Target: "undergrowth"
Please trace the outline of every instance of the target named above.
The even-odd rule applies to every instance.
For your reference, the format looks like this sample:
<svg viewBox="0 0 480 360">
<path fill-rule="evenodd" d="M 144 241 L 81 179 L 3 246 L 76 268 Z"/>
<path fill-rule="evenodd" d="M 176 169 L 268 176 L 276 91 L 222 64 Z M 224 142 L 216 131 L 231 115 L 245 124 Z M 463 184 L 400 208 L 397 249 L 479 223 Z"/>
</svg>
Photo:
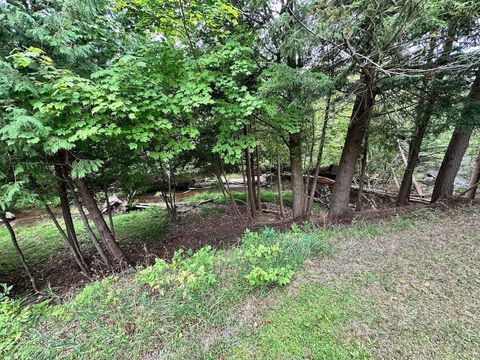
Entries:
<svg viewBox="0 0 480 360">
<path fill-rule="evenodd" d="M 11 359 L 113 359 L 159 358 L 180 359 L 257 358 L 363 358 L 365 354 L 353 344 L 338 342 L 335 335 L 348 315 L 347 308 L 354 305 L 349 293 L 335 294 L 327 287 L 318 284 L 301 290 L 294 297 L 282 287 L 295 279 L 297 271 L 307 259 L 328 254 L 333 249 L 330 243 L 337 236 L 357 236 L 364 239 L 412 225 L 410 220 L 397 219 L 389 222 L 355 223 L 351 227 L 329 226 L 317 230 L 313 225 L 295 226 L 282 233 L 267 228 L 257 232 L 246 232 L 239 246 L 217 251 L 208 247 L 196 252 L 177 252 L 172 262 L 158 261 L 154 266 L 109 277 L 89 284 L 73 298 L 61 304 L 26 305 L 3 294 L 0 303 L 0 324 L 9 324 L 2 328 L 0 358 Z"/>
<path fill-rule="evenodd" d="M 151 243 L 155 241 L 159 241 L 162 235 L 166 233 L 166 226 L 165 222 L 166 212 L 164 209 L 153 207 L 140 212 L 140 211 L 117 215 L 113 217 L 118 240 L 122 244 Z M 33 226 L 16 227 L 15 230 L 19 244 L 26 258 L 27 262 L 32 263 L 39 262 L 49 258 L 54 254 L 69 250 L 52 222 L 47 219 Z M 0 232 L 0 273 L 5 273 L 22 268 L 22 266 L 16 254 L 9 235 L 6 228 L 2 226 Z M 81 220 L 77 219 L 74 222 L 77 233 L 79 242 L 82 248 L 89 248 L 92 246 L 89 238 L 85 231 Z"/>
</svg>

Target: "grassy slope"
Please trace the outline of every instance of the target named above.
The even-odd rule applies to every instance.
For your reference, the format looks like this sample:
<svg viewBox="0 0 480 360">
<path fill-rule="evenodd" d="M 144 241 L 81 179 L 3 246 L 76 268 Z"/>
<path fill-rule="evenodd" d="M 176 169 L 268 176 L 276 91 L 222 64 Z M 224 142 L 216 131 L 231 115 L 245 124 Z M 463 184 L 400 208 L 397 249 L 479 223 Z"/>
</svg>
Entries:
<svg viewBox="0 0 480 360">
<path fill-rule="evenodd" d="M 141 212 L 133 212 L 116 216 L 114 218 L 114 223 L 120 242 L 125 244 L 138 243 L 146 243 L 158 241 L 165 232 L 165 224 L 163 220 L 165 215 L 164 209 L 156 208 Z M 61 238 L 57 230 L 50 220 L 45 220 L 33 226 L 27 227 L 19 227 L 15 229 L 19 244 L 26 258 L 27 262 L 33 263 L 47 259 L 52 255 L 62 251 L 66 251 L 67 247 Z M 0 230 L 0 271 L 5 273 L 22 267 L 15 252 L 8 233 L 5 227 L 1 225 Z M 82 248 L 91 247 L 91 244 L 80 220 L 76 220 L 74 224 L 77 230 L 79 242 Z"/>
<path fill-rule="evenodd" d="M 164 221 L 165 211 L 159 207 L 140 212 L 135 212 L 114 216 L 115 227 L 120 243 L 127 244 L 158 242 L 166 232 L 166 225 Z M 33 263 L 47 259 L 60 251 L 67 251 L 67 247 L 61 238 L 57 230 L 50 220 L 47 219 L 33 226 L 15 228 L 19 244 L 28 262 Z M 0 273 L 6 273 L 22 267 L 13 247 L 8 233 L 5 227 L 0 226 Z M 224 197 L 220 191 L 210 191 L 212 192 L 199 193 L 185 200 L 189 205 L 197 205 L 201 200 L 213 199 L 216 204 L 225 204 Z M 80 220 L 76 220 L 74 224 L 77 230 L 80 244 L 83 249 L 92 246 Z M 262 201 L 276 203 L 276 196 L 272 192 L 262 191 Z M 232 192 L 235 198 L 240 203 L 245 203 L 245 194 L 241 192 Z M 291 191 L 284 191 L 285 202 L 291 200 Z"/>
<path fill-rule="evenodd" d="M 451 267 L 457 251 L 447 245 L 455 239 L 447 236 L 436 253 L 428 254 L 437 238 L 429 236 L 433 228 L 452 235 L 462 230 L 463 247 L 478 245 L 478 236 L 468 229 L 468 224 L 479 215 L 478 209 L 468 208 L 446 214 L 424 211 L 409 218 L 315 229 L 294 230 L 282 235 L 269 232 L 261 238 L 265 244 L 280 243 L 288 262 L 299 265 L 292 283 L 288 287 L 251 288 L 243 278 L 247 266 L 242 257 L 243 247 L 220 251 L 215 256 L 215 268 L 218 279 L 214 286 L 187 296 L 173 289 L 160 294 L 135 281 L 135 272 L 113 277 L 88 285 L 79 295 L 64 304 L 39 310 L 39 317 L 34 324 L 28 323 L 22 328 L 23 334 L 17 348 L 8 354 L 22 355 L 26 358 L 157 359 L 336 359 L 380 357 L 393 358 L 427 357 L 438 352 L 440 358 L 476 358 L 480 350 L 478 310 L 478 271 L 475 267 L 475 258 L 465 267 Z M 445 319 L 439 309 L 448 297 L 456 298 L 447 289 L 440 293 L 423 289 L 405 294 L 396 289 L 405 282 L 422 281 L 419 286 L 434 287 L 437 268 L 430 269 L 430 260 L 439 267 L 447 260 L 446 269 L 462 272 L 460 285 L 467 293 L 457 289 L 461 296 L 452 303 L 453 317 Z M 419 310 L 437 311 L 439 324 L 432 327 L 428 318 L 418 324 Z M 454 310 L 462 311 L 462 299 L 468 294 L 471 307 L 464 316 Z M 424 247 L 410 248 L 410 237 L 416 233 Z M 396 261 L 408 254 L 411 261 L 405 270 Z M 413 278 L 397 279 L 407 271 Z M 425 285 L 422 279 L 428 275 L 431 285 Z"/>
</svg>

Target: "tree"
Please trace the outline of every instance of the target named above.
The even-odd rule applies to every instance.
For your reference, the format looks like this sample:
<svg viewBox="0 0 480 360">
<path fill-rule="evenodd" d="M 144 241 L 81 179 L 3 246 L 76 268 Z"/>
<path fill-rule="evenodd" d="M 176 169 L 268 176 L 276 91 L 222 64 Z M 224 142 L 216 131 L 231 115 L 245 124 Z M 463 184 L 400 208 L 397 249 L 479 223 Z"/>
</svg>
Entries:
<svg viewBox="0 0 480 360">
<path fill-rule="evenodd" d="M 461 116 L 461 120 L 457 122 L 444 157 L 438 174 L 436 179 L 431 201 L 434 202 L 441 198 L 447 197 L 453 195 L 454 182 L 460 167 L 463 158 L 475 126 L 479 124 L 478 117 L 480 110 L 480 71 L 478 69 L 471 87 L 470 92 L 464 106 Z"/>
</svg>

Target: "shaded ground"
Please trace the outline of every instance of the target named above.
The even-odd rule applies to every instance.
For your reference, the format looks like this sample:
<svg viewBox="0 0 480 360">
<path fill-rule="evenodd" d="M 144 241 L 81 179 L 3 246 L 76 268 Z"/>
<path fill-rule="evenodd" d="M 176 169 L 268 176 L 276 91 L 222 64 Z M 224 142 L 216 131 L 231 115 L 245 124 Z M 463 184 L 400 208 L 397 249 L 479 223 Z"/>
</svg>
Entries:
<svg viewBox="0 0 480 360">
<path fill-rule="evenodd" d="M 204 206 L 178 216 L 176 220 L 168 220 L 151 218 L 151 231 L 136 236 L 129 231 L 126 235 L 119 231 L 119 241 L 127 254 L 137 265 L 148 265 L 153 263 L 156 258 L 170 259 L 177 249 L 190 249 L 197 250 L 206 245 L 211 245 L 216 248 L 223 247 L 236 243 L 246 229 L 258 229 L 266 225 L 278 228 L 289 227 L 290 221 L 279 221 L 274 214 L 264 214 L 254 222 L 239 219 L 228 206 L 216 205 L 214 207 Z M 40 287 L 51 286 L 56 293 L 64 293 L 74 289 L 83 287 L 89 280 L 79 272 L 69 251 L 65 249 L 53 249 L 50 255 L 45 259 L 29 263 Z M 13 285 L 13 294 L 19 295 L 29 291 L 31 286 L 23 271 L 14 270 L 0 273 L 0 283 L 5 283 Z M 86 242 L 83 246 L 86 261 L 98 277 L 106 275 L 101 262 L 93 248 Z M 20 237 L 20 244 L 22 247 L 22 241 Z M 128 224 L 123 224 L 128 228 Z"/>
<path fill-rule="evenodd" d="M 230 206 L 216 204 L 215 206 L 206 205 L 178 216 L 176 220 L 166 222 L 161 219 L 147 219 L 153 222 L 145 226 L 151 227 L 135 239 L 135 229 L 125 236 L 119 231 L 119 240 L 122 246 L 132 260 L 139 265 L 148 265 L 153 263 L 156 258 L 170 259 L 175 251 L 179 249 L 191 249 L 196 250 L 206 245 L 211 245 L 216 248 L 228 246 L 237 242 L 246 229 L 257 230 L 265 226 L 269 226 L 279 229 L 288 228 L 291 224 L 291 220 L 283 220 L 279 218 L 277 205 L 269 203 L 263 203 L 271 212 L 264 213 L 254 222 L 238 218 Z M 39 261 L 30 262 L 39 287 L 51 286 L 56 293 L 63 293 L 83 287 L 89 280 L 82 275 L 74 264 L 70 253 L 65 249 L 54 248 L 48 257 Z M 350 223 L 355 220 L 362 219 L 366 220 L 385 219 L 409 213 L 422 208 L 434 208 L 447 209 L 444 204 L 430 206 L 416 205 L 378 210 L 367 210 L 360 212 L 351 212 L 336 221 L 342 223 Z M 7 283 L 14 286 L 13 294 L 19 295 L 30 291 L 30 282 L 22 271 L 14 271 L 0 272 L 0 283 Z M 106 274 L 96 253 L 87 241 L 83 246 L 86 260 L 97 276 L 102 277 Z M 312 220 L 318 227 L 326 224 L 325 212 L 317 212 Z M 465 202 L 461 200 L 448 202 L 448 207 L 454 207 Z M 32 226 L 31 222 L 24 223 L 20 222 L 21 226 Z M 243 214 L 245 209 L 239 207 Z M 129 220 L 122 218 L 122 222 Z"/>
</svg>

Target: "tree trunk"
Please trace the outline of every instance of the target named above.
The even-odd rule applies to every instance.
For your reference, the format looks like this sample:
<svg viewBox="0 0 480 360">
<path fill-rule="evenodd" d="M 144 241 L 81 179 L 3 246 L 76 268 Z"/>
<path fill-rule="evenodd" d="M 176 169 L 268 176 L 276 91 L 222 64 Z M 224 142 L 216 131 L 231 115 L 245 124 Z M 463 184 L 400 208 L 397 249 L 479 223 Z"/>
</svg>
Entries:
<svg viewBox="0 0 480 360">
<path fill-rule="evenodd" d="M 83 273 L 89 278 L 91 278 L 91 273 L 84 261 L 83 257 L 77 251 L 75 247 L 71 242 L 68 236 L 63 229 L 48 205 L 45 204 L 45 208 L 48 214 L 62 237 L 72 253 L 77 264 Z"/>
<path fill-rule="evenodd" d="M 355 101 L 347 134 L 341 157 L 339 168 L 336 176 L 336 180 L 332 191 L 329 214 L 330 219 L 336 218 L 347 212 L 349 203 L 351 186 L 356 164 L 367 127 L 369 123 L 370 114 L 375 102 L 375 93 L 367 86 L 364 92 L 357 95 Z"/>
<path fill-rule="evenodd" d="M 112 270 L 113 268 L 109 258 L 108 257 L 101 246 L 97 238 L 90 225 L 82 205 L 73 187 L 74 186 L 70 186 L 70 191 L 75 204 L 78 210 L 80 216 L 84 225 L 84 227 L 93 244 L 105 265 L 107 266 L 109 270 Z"/>
<path fill-rule="evenodd" d="M 35 279 L 31 271 L 21 250 L 17 241 L 16 235 L 13 228 L 6 217 L 5 213 L 1 212 L 0 215 L 0 219 L 2 220 L 6 227 L 10 235 L 12 243 L 18 256 L 19 256 L 21 262 L 29 278 L 32 285 L 33 290 L 37 293 L 39 293 L 39 291 L 37 287 Z"/>
<path fill-rule="evenodd" d="M 400 143 L 400 141 L 398 141 L 398 144 L 400 155 L 402 159 L 404 166 L 407 167 L 408 161 L 407 157 L 405 156 L 404 152 Z M 412 176 L 412 182 L 419 196 L 424 196 L 423 193 L 423 192 L 420 186 L 416 180 L 414 176 Z M 398 183 L 397 187 L 399 191 L 400 189 L 400 185 Z"/>
<path fill-rule="evenodd" d="M 281 174 L 282 176 L 281 165 L 280 157 L 281 156 L 277 155 L 277 171 L 278 193 L 279 199 L 280 213 L 282 218 L 285 218 L 285 214 L 284 207 L 282 189 L 282 185 Z"/>
<path fill-rule="evenodd" d="M 429 80 L 424 80 L 423 89 L 417 111 L 419 115 L 416 122 L 416 130 L 410 145 L 409 154 L 406 169 L 404 173 L 396 203 L 398 207 L 407 204 L 411 193 L 414 171 L 417 164 L 422 143 L 433 113 L 434 106 L 440 94 L 436 82 L 442 79 L 442 74 L 440 77 Z M 435 63 L 437 67 L 447 62 L 453 47 L 454 40 L 453 28 L 449 28 L 446 37 L 444 46 L 441 54 Z M 435 46 L 435 43 L 432 37 L 429 53 L 429 58 L 432 59 Z M 428 88 L 430 88 L 430 93 L 427 95 Z"/>
<path fill-rule="evenodd" d="M 260 152 L 259 147 L 257 144 L 255 153 L 256 159 L 256 173 L 257 181 L 256 185 L 257 189 L 257 210 L 261 212 L 262 207 L 261 206 L 261 188 L 260 177 L 261 173 L 260 168 Z"/>
<path fill-rule="evenodd" d="M 302 140 L 300 132 L 295 134 L 290 134 L 289 139 L 290 165 L 291 169 L 291 173 L 293 196 L 293 217 L 295 220 L 303 218 L 304 214 L 304 181 L 303 177 L 302 154 Z"/>
<path fill-rule="evenodd" d="M 109 200 L 108 193 L 108 187 L 106 187 L 105 190 L 105 200 L 107 208 L 107 211 L 109 219 L 110 229 L 113 236 L 115 237 L 115 230 L 113 220 L 111 205 Z"/>
<path fill-rule="evenodd" d="M 366 171 L 367 162 L 368 148 L 368 131 L 365 137 L 363 147 L 363 152 L 361 162 L 361 166 L 359 180 L 359 187 L 357 195 L 356 209 L 357 211 L 361 211 L 362 209 L 363 199 L 364 180 Z"/>
<path fill-rule="evenodd" d="M 250 165 L 250 172 L 252 187 L 252 193 L 254 202 L 253 204 L 255 209 L 258 210 L 258 203 L 256 186 L 255 175 L 255 161 L 253 152 L 251 153 L 249 153 Z"/>
<path fill-rule="evenodd" d="M 119 246 L 115 238 L 108 227 L 97 204 L 92 195 L 85 180 L 83 179 L 76 179 L 75 182 L 80 193 L 84 204 L 89 213 L 92 220 L 99 234 L 104 241 L 107 247 L 118 263 L 122 267 L 133 264 Z"/>
<path fill-rule="evenodd" d="M 241 169 L 243 182 L 243 186 L 246 200 L 246 208 L 248 216 L 250 219 L 252 218 L 250 208 L 249 194 L 247 185 L 247 181 L 245 171 L 245 156 L 242 156 L 241 163 Z"/>
<path fill-rule="evenodd" d="M 248 149 L 245 149 L 245 165 L 246 169 L 247 185 L 247 189 L 248 191 L 247 196 L 249 201 L 251 217 L 254 218 L 256 217 L 256 203 L 254 193 L 255 192 L 254 187 L 252 183 L 252 169 L 250 153 Z"/>
<path fill-rule="evenodd" d="M 474 199 L 476 194 L 477 186 L 473 186 L 480 180 L 480 154 L 479 154 L 474 168 L 470 179 L 469 186 L 470 190 L 465 193 L 465 198 L 470 199 Z"/>
<path fill-rule="evenodd" d="M 418 161 L 422 143 L 433 113 L 433 108 L 438 96 L 438 91 L 433 91 L 426 101 L 420 101 L 419 110 L 421 113 L 416 125 L 416 129 L 413 137 L 411 141 L 409 151 L 406 168 L 402 180 L 396 204 L 399 206 L 407 205 L 411 192 L 414 171 Z"/>
<path fill-rule="evenodd" d="M 463 129 L 459 127 L 456 127 L 450 141 L 435 182 L 434 190 L 432 194 L 431 203 L 436 202 L 438 199 L 448 197 L 453 194 L 454 182 L 470 140 L 471 135 L 473 131 L 473 128 Z"/>
<path fill-rule="evenodd" d="M 459 124 L 456 126 L 446 152 L 436 179 L 431 201 L 434 202 L 440 198 L 450 196 L 453 194 L 454 182 L 470 140 L 473 130 L 473 126 Z M 471 87 L 469 95 L 469 99 L 476 101 L 480 101 L 480 71 L 476 76 L 476 77 Z M 469 114 L 464 114 L 464 116 Z"/>
<path fill-rule="evenodd" d="M 318 177 L 320 171 L 323 154 L 324 147 L 326 138 L 326 133 L 328 125 L 330 110 L 331 98 L 331 94 L 329 94 L 326 105 L 320 141 L 317 160 L 313 178 L 313 182 L 308 201 L 306 212 L 306 216 L 310 216 L 313 206 L 314 199 L 317 185 Z"/>
<path fill-rule="evenodd" d="M 66 233 L 69 241 L 72 245 L 78 257 L 82 263 L 83 267 L 88 268 L 86 264 L 78 244 L 78 242 L 70 208 L 66 184 L 66 176 L 64 171 L 64 167 L 60 165 L 55 165 L 55 172 L 59 180 L 58 188 L 61 208 L 64 221 L 66 229 Z"/>
<path fill-rule="evenodd" d="M 65 177 L 64 166 L 60 165 L 55 165 L 54 167 L 56 175 L 59 179 L 58 190 L 63 219 L 65 224 L 67 241 L 70 244 L 71 250 L 77 263 L 81 269 L 86 275 L 90 276 L 90 271 L 86 263 L 79 246 L 73 221 L 69 203 Z M 57 228 L 63 230 L 59 224 L 58 224 Z M 56 221 L 55 215 L 52 220 Z"/>
</svg>

